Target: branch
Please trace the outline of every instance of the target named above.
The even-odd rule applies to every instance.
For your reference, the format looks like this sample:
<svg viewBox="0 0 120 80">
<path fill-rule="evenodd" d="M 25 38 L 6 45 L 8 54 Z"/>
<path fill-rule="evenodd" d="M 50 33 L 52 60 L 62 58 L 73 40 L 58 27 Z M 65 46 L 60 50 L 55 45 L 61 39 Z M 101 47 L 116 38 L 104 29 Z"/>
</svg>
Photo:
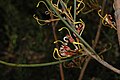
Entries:
<svg viewBox="0 0 120 80">
<path fill-rule="evenodd" d="M 114 0 L 114 5 L 113 5 L 115 12 L 115 16 L 117 28 L 117 31 L 119 44 L 120 46 L 120 0 Z"/>
<path fill-rule="evenodd" d="M 93 58 L 106 67 L 111 70 L 115 72 L 116 73 L 120 74 L 120 70 L 107 63 L 107 62 L 102 59 L 97 55 L 91 54 L 90 50 L 89 52 L 84 46 L 84 50 Z"/>
<path fill-rule="evenodd" d="M 117 69 L 103 60 L 100 58 L 90 45 L 78 34 L 76 30 L 69 25 L 62 17 L 56 10 L 52 5 L 50 2 L 50 0 L 46 0 L 46 1 L 50 7 L 57 15 L 66 26 L 79 38 L 82 43 L 84 43 L 84 44 L 88 49 L 87 49 L 84 47 L 87 53 L 89 53 L 89 55 L 100 63 L 104 66 L 111 70 L 112 70 L 117 73 L 120 74 L 120 70 Z M 89 49 L 89 51 L 87 50 Z"/>
<path fill-rule="evenodd" d="M 95 49 L 98 43 L 101 31 L 102 23 L 102 21 L 101 18 L 98 26 L 98 28 L 94 42 L 94 44 L 92 46 L 93 49 Z M 88 64 L 92 57 L 90 56 L 89 56 L 84 64 L 82 69 L 81 70 L 79 77 L 79 79 L 77 80 L 82 80 L 85 70 Z M 106 0 L 103 0 L 102 7 L 101 15 L 103 15 L 105 6 Z"/>
<path fill-rule="evenodd" d="M 4 61 L 0 60 L 0 64 L 1 64 L 13 67 L 37 67 L 48 66 L 53 65 L 60 64 L 64 62 L 70 61 L 74 59 L 79 57 L 80 56 L 75 56 L 75 57 L 64 60 L 57 61 L 53 62 L 44 63 L 38 64 L 22 64 L 18 63 L 20 64 L 15 63 L 11 63 Z"/>
</svg>

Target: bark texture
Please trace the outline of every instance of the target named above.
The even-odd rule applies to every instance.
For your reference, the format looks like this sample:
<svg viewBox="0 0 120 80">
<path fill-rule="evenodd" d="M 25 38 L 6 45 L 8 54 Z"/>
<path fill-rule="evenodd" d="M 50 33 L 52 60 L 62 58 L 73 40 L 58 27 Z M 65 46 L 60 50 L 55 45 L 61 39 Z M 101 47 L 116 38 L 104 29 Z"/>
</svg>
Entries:
<svg viewBox="0 0 120 80">
<path fill-rule="evenodd" d="M 114 0 L 114 5 L 113 5 L 115 12 L 115 16 L 117 28 L 117 31 L 119 44 L 120 47 L 120 0 Z"/>
</svg>

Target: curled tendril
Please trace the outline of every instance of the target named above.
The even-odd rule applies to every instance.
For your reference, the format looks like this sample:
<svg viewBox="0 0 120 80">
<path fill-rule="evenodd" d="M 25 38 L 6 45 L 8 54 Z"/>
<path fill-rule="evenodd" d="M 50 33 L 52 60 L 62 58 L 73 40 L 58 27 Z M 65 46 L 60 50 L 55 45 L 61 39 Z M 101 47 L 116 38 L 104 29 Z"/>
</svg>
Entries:
<svg viewBox="0 0 120 80">
<path fill-rule="evenodd" d="M 48 15 L 50 14 L 49 11 L 45 11 L 45 14 Z"/>
<path fill-rule="evenodd" d="M 49 11 L 51 11 L 47 5 L 44 1 L 39 1 L 37 5 L 35 6 L 38 7 L 39 7 L 40 3 L 43 3 L 48 10 Z"/>
<path fill-rule="evenodd" d="M 74 21 L 72 16 L 70 12 L 71 8 L 70 6 L 70 9 L 68 8 L 67 7 L 66 3 L 65 3 L 61 0 L 57 2 L 57 6 L 56 4 L 53 4 L 52 0 L 51 1 L 52 6 L 60 13 L 63 14 L 65 14 L 67 17 L 68 18 L 73 22 Z M 61 4 L 62 8 L 61 10 L 58 5 Z"/>
<path fill-rule="evenodd" d="M 74 22 L 74 24 L 81 24 L 82 25 L 82 29 L 80 33 L 78 34 L 81 36 L 85 28 L 85 24 L 82 20 L 81 18 L 79 22 Z"/>
<path fill-rule="evenodd" d="M 46 23 L 45 22 L 46 20 L 39 19 L 34 13 L 33 17 L 37 22 L 39 25 L 45 25 Z"/>
<path fill-rule="evenodd" d="M 35 13 L 33 16 L 33 17 L 37 22 L 39 25 L 45 25 L 46 23 L 50 23 L 51 22 L 61 20 L 59 18 L 55 19 L 51 19 L 47 20 L 39 19 L 38 16 L 37 17 Z M 45 14 L 48 15 L 49 15 L 51 12 L 53 16 L 57 17 L 50 9 L 44 1 L 39 1 L 37 5 L 35 6 L 38 7 L 39 7 L 40 4 L 44 4 L 48 11 L 45 11 Z"/>
<path fill-rule="evenodd" d="M 64 59 L 69 57 L 71 56 L 62 56 L 60 55 L 60 51 L 56 48 L 54 48 L 53 57 L 53 58 L 57 60 Z M 53 43 L 58 43 L 59 42 L 63 44 L 63 45 L 67 45 L 67 43 L 64 43 L 64 42 L 60 40 L 57 40 Z M 58 57 L 54 56 L 57 54 Z"/>
<path fill-rule="evenodd" d="M 84 44 L 77 42 L 73 42 L 73 44 L 77 44 L 82 45 Z"/>
<path fill-rule="evenodd" d="M 81 12 L 82 14 L 87 14 L 93 11 L 93 10 L 95 10 L 95 8 L 93 8 L 89 10 L 84 12 L 83 10 L 86 7 L 85 3 L 83 2 L 83 0 L 77 0 L 80 3 L 77 5 L 77 9 L 78 11 L 77 11 L 76 15 L 78 15 Z M 91 5 L 95 5 L 95 2 L 97 4 L 96 6 L 99 6 L 97 1 L 94 1 L 93 0 L 92 1 L 90 0 L 90 4 L 89 3 L 87 3 L 88 6 L 91 7 Z M 82 3 L 83 7 L 80 10 L 78 10 Z M 92 4 L 90 5 L 90 4 Z"/>
<path fill-rule="evenodd" d="M 103 18 L 101 14 L 100 15 L 101 10 L 102 9 L 98 10 L 98 14 L 103 20 L 104 16 Z"/>
<path fill-rule="evenodd" d="M 79 4 L 77 6 L 76 10 L 79 10 L 76 13 L 77 16 L 85 8 L 85 4 L 84 3 L 83 0 L 77 0 L 77 2 L 79 2 Z M 83 5 L 82 8 L 80 8 L 81 4 Z M 80 9 L 79 8 L 80 8 Z"/>
<path fill-rule="evenodd" d="M 33 17 L 35 19 L 39 25 L 44 25 L 51 22 L 57 21 L 61 20 L 59 18 L 55 19 L 44 20 L 40 19 L 34 14 Z"/>
<path fill-rule="evenodd" d="M 64 57 L 60 55 L 58 50 L 59 49 L 55 48 L 54 47 L 53 58 L 57 60 L 68 58 L 69 57 Z M 55 54 L 56 52 L 58 57 L 55 56 Z"/>
<path fill-rule="evenodd" d="M 69 35 L 71 36 L 71 34 L 68 28 L 64 27 L 61 28 L 57 31 L 63 31 L 61 30 L 66 29 L 67 30 Z"/>
<path fill-rule="evenodd" d="M 53 16 L 57 17 L 58 16 L 54 14 L 54 13 L 48 6 L 44 1 L 39 1 L 36 7 L 39 7 L 40 3 L 43 3 L 47 9 L 49 14 L 52 13 Z"/>
<path fill-rule="evenodd" d="M 84 25 L 85 25 L 85 24 L 82 19 L 78 19 L 81 21 L 75 22 L 73 23 L 75 24 L 79 24 L 80 23 Z"/>
<path fill-rule="evenodd" d="M 59 5 L 60 1 L 60 0 L 57 1 L 57 7 Z"/>
<path fill-rule="evenodd" d="M 79 47 L 79 52 L 83 53 L 84 47 L 85 47 L 82 43 L 78 42 L 73 42 L 74 45 L 76 45 L 76 44 L 82 47 L 80 49 Z M 85 55 L 84 53 L 83 55 Z"/>
<path fill-rule="evenodd" d="M 54 59 L 59 60 L 60 59 L 64 59 L 72 56 L 63 56 L 59 55 L 62 53 L 56 48 L 54 48 L 54 50 L 53 55 Z M 58 43 L 58 42 L 62 43 L 63 46 L 66 46 L 67 44 L 68 43 L 64 43 L 64 42 L 60 40 L 57 40 L 53 43 Z M 56 53 L 58 57 L 55 56 L 55 52 Z M 64 52 L 63 51 L 63 53 L 64 53 Z"/>
<path fill-rule="evenodd" d="M 115 24 L 113 24 L 112 20 L 111 22 L 112 16 L 108 14 L 107 13 L 104 17 L 100 14 L 101 10 L 102 9 L 98 10 L 98 14 L 100 17 L 101 19 L 102 17 L 102 24 L 105 26 L 109 26 L 107 27 L 114 28 L 116 30 L 117 30 L 115 26 Z"/>
<path fill-rule="evenodd" d="M 59 42 L 63 44 L 63 45 L 67 45 L 62 41 L 61 40 L 58 40 L 54 41 L 54 43 L 58 43 Z"/>
</svg>

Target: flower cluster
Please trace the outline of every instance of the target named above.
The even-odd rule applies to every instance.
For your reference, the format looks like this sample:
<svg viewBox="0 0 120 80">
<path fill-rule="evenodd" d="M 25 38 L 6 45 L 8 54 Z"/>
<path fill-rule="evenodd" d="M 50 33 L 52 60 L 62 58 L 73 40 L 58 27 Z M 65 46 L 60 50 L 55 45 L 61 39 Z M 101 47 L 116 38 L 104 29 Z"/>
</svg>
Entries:
<svg viewBox="0 0 120 80">
<path fill-rule="evenodd" d="M 115 22 L 113 20 L 112 16 L 110 14 L 106 14 L 103 18 L 101 14 L 100 15 L 101 10 L 101 8 L 98 12 L 98 15 L 102 18 L 102 22 L 104 26 L 107 26 L 116 30 L 117 30 L 116 27 Z"/>
<path fill-rule="evenodd" d="M 59 48 L 55 48 L 53 54 L 54 59 L 58 60 L 67 58 L 77 55 L 81 55 L 81 56 L 85 55 L 84 52 L 84 51 L 81 46 L 81 44 L 79 40 L 75 34 L 73 32 L 72 36 L 68 28 L 64 27 L 60 28 L 59 31 L 62 31 L 64 29 L 66 29 L 68 33 L 69 34 L 66 34 L 63 38 L 63 40 L 57 40 L 53 43 L 57 43 L 60 42 L 61 44 Z M 77 67 L 78 68 L 79 66 L 79 69 L 81 65 L 80 62 L 84 60 L 84 57 L 81 57 L 77 58 L 69 62 L 65 62 L 63 63 L 64 67 L 69 68 L 73 67 Z M 85 25 L 81 20 L 81 23 L 76 24 L 75 27 L 76 30 L 79 35 L 81 35 L 85 27 Z M 70 44 L 72 45 L 69 45 Z"/>
</svg>

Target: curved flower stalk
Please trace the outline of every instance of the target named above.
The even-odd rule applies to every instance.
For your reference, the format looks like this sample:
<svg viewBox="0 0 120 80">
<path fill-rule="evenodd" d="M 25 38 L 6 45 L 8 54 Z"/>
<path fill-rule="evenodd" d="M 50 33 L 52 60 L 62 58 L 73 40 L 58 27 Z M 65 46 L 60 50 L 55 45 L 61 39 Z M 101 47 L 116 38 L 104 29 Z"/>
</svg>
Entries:
<svg viewBox="0 0 120 80">
<path fill-rule="evenodd" d="M 76 13 L 77 16 L 85 8 L 85 4 L 84 3 L 83 0 L 77 0 L 78 4 L 76 8 L 77 11 Z M 81 3 L 83 6 L 81 7 Z M 80 7 L 81 7 L 81 8 Z"/>
<path fill-rule="evenodd" d="M 107 27 L 114 28 L 116 30 L 117 30 L 115 26 L 115 22 L 113 21 L 112 20 L 112 16 L 110 14 L 106 14 L 104 17 L 100 14 L 101 10 L 102 9 L 98 10 L 98 14 L 100 17 L 101 19 L 102 17 L 102 22 L 104 26 L 109 26 Z"/>
<path fill-rule="evenodd" d="M 90 0 L 90 3 L 87 3 L 88 6 L 93 9 L 91 9 L 86 11 L 83 11 L 86 6 L 87 5 L 82 1 L 84 0 L 77 0 L 78 4 L 76 8 L 77 12 L 76 10 L 76 15 L 77 15 L 81 12 L 83 14 L 87 14 L 98 8 L 99 6 L 98 2 L 96 0 L 94 1 L 95 0 Z M 93 6 L 94 7 L 92 7 L 92 6 Z"/>
<path fill-rule="evenodd" d="M 51 22 L 57 21 L 61 20 L 59 18 L 57 19 L 53 19 L 45 20 L 39 19 L 34 13 L 33 18 L 36 19 L 37 23 L 40 25 L 44 25 Z"/>
</svg>

